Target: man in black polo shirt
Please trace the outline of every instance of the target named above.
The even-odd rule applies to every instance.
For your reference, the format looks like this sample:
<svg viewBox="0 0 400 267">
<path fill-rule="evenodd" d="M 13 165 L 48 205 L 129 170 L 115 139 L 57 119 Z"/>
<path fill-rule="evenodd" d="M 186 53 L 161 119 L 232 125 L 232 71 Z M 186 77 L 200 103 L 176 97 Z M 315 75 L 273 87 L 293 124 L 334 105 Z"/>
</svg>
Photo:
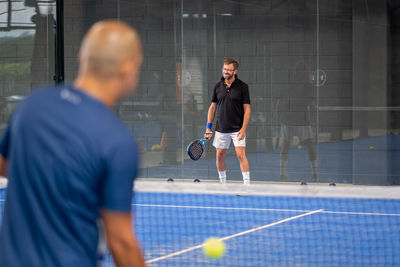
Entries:
<svg viewBox="0 0 400 267">
<path fill-rule="evenodd" d="M 229 147 L 232 139 L 235 147 L 236 154 L 240 163 L 240 167 L 242 172 L 244 184 L 250 184 L 249 164 L 245 153 L 246 139 L 246 129 L 250 119 L 251 112 L 248 85 L 242 81 L 237 76 L 238 66 L 238 62 L 232 59 L 226 59 L 224 62 L 221 81 L 216 84 L 214 90 L 211 104 L 208 111 L 208 117 L 205 138 L 211 138 L 212 134 L 211 128 L 216 112 L 217 120 L 213 144 L 217 152 L 216 161 L 219 177 L 221 183 L 226 183 L 226 166 L 225 159 L 226 151 Z"/>
</svg>

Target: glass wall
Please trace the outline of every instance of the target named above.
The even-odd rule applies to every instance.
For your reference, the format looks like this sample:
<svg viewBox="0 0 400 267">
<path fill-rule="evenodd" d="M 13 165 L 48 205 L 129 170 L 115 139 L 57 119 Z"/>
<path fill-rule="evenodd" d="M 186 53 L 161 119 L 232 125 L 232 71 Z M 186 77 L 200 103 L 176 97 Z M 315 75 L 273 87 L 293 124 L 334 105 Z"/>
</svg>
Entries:
<svg viewBox="0 0 400 267">
<path fill-rule="evenodd" d="M 82 37 L 92 24 L 103 19 L 118 19 L 136 27 L 142 39 L 145 59 L 142 68 L 140 84 L 136 93 L 115 107 L 115 111 L 135 134 L 140 144 L 142 155 L 140 178 L 219 179 L 215 163 L 215 152 L 211 140 L 207 142 L 205 155 L 198 161 L 191 161 L 186 154 L 186 146 L 193 140 L 203 136 L 213 89 L 220 78 L 224 58 L 235 58 L 239 63 L 238 77 L 249 85 L 252 113 L 247 132 L 247 152 L 252 181 L 300 181 L 330 183 L 381 184 L 400 184 L 399 155 L 399 110 L 400 94 L 397 88 L 398 83 L 400 31 L 400 1 L 348 0 L 254 0 L 242 1 L 220 0 L 210 1 L 177 0 L 115 1 L 72 0 L 64 2 L 64 60 L 66 82 L 72 82 L 78 73 L 77 55 Z M 54 72 L 54 4 L 50 1 L 0 1 L 0 91 L 2 103 L 1 120 L 3 127 L 16 101 L 38 86 L 52 83 Z M 238 161 L 233 146 L 227 153 L 228 180 L 242 180 Z"/>
<path fill-rule="evenodd" d="M 8 118 L 16 105 L 21 99 L 34 89 L 46 85 L 53 84 L 54 69 L 55 63 L 55 33 L 54 29 L 55 21 L 55 5 L 54 1 L 10 1 L 0 1 L 0 127 L 2 132 L 5 128 Z"/>
</svg>

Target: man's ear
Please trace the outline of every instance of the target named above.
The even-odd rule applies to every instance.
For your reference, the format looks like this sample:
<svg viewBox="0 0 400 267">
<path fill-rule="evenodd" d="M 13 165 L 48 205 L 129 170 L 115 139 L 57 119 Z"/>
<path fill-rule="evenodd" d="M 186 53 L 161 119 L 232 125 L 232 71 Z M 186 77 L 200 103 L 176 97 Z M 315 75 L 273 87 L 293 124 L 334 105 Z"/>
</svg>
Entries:
<svg viewBox="0 0 400 267">
<path fill-rule="evenodd" d="M 123 77 L 127 76 L 129 73 L 129 63 L 130 62 L 126 61 L 124 62 L 120 65 L 119 74 Z"/>
</svg>

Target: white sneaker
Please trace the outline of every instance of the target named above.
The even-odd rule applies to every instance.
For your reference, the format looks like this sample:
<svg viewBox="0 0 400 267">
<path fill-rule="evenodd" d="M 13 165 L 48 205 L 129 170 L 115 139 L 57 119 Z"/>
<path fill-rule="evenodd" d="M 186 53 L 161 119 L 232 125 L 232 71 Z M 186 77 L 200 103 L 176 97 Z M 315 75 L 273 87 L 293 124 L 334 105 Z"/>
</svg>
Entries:
<svg viewBox="0 0 400 267">
<path fill-rule="evenodd" d="M 243 184 L 246 185 L 250 185 L 250 180 L 245 179 L 247 180 L 243 180 Z"/>
<path fill-rule="evenodd" d="M 226 178 L 220 178 L 220 183 L 222 184 L 226 184 Z"/>
</svg>

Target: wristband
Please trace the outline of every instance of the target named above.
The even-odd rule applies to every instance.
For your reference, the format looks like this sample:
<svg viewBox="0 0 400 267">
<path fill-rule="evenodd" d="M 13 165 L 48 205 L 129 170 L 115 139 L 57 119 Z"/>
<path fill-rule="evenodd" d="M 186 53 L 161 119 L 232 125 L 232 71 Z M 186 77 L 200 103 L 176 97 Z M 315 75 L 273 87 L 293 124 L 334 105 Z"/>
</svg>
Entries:
<svg viewBox="0 0 400 267">
<path fill-rule="evenodd" d="M 209 129 L 213 128 L 212 127 L 212 123 L 207 123 L 207 124 L 206 128 Z"/>
</svg>

